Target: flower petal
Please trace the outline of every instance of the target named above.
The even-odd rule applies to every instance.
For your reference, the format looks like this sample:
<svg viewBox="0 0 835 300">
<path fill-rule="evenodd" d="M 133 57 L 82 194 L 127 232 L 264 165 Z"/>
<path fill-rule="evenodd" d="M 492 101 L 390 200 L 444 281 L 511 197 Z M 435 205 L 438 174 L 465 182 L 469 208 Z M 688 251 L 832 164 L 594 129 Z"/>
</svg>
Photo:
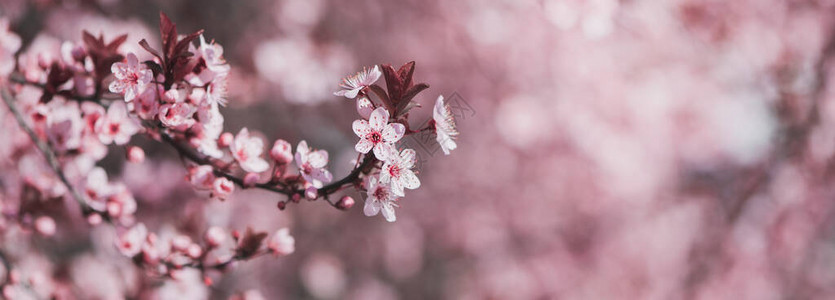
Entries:
<svg viewBox="0 0 835 300">
<path fill-rule="evenodd" d="M 400 167 L 403 169 L 411 169 L 414 165 L 416 162 L 416 151 L 412 149 L 404 149 L 400 154 Z"/>
<path fill-rule="evenodd" d="M 392 143 L 399 141 L 405 133 L 405 125 L 398 123 L 392 123 L 385 127 L 382 133 L 383 140 L 387 142 Z"/>
<path fill-rule="evenodd" d="M 316 150 L 318 151 L 311 152 L 308 156 L 308 162 L 312 167 L 317 168 L 321 168 L 328 164 L 328 155 L 327 151 L 321 150 Z"/>
<path fill-rule="evenodd" d="M 392 152 L 396 152 L 393 145 L 385 143 L 379 143 L 375 145 L 373 151 L 376 158 L 382 161 L 389 161 L 391 156 L 393 156 Z"/>
<path fill-rule="evenodd" d="M 374 144 L 370 141 L 366 139 L 362 138 L 358 142 L 355 146 L 355 150 L 361 153 L 367 154 L 374 146 Z"/>
<path fill-rule="evenodd" d="M 385 219 L 389 222 L 394 222 L 396 221 L 396 217 L 394 208 L 392 204 L 388 202 L 384 204 L 383 203 L 382 212 L 382 213 Z"/>
<path fill-rule="evenodd" d="M 378 131 L 382 131 L 387 123 L 390 115 L 388 111 L 383 107 L 379 107 L 372 112 L 369 121 L 372 130 Z"/>
<path fill-rule="evenodd" d="M 369 197 L 370 198 L 366 199 L 363 211 L 365 215 L 370 217 L 378 214 L 380 210 L 380 206 L 374 201 Z"/>
<path fill-rule="evenodd" d="M 401 175 L 399 179 L 399 183 L 404 187 L 410 189 L 416 189 L 420 187 L 420 181 L 418 177 L 410 170 L 403 170 L 401 171 Z"/>
<path fill-rule="evenodd" d="M 363 138 L 371 132 L 371 128 L 368 121 L 364 120 L 355 120 L 352 124 L 352 128 L 355 134 L 360 137 Z"/>
</svg>

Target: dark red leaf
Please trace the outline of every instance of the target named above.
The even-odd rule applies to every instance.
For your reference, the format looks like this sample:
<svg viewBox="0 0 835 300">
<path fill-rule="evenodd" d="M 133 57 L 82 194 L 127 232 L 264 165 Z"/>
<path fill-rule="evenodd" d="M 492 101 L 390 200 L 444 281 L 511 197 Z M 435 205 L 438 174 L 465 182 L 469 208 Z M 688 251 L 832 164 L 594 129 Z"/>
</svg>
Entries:
<svg viewBox="0 0 835 300">
<path fill-rule="evenodd" d="M 398 73 L 398 77 L 401 83 L 401 91 L 404 92 L 411 84 L 412 77 L 414 71 L 415 63 L 416 62 L 412 61 L 405 64 L 399 68 Z"/>
<path fill-rule="evenodd" d="M 256 253 L 263 243 L 264 239 L 267 237 L 267 233 L 263 232 L 254 232 L 249 226 L 244 235 L 241 239 L 236 250 L 236 254 L 241 257 L 246 258 L 250 257 Z"/>
<path fill-rule="evenodd" d="M 83 38 L 83 40 L 89 49 L 96 49 L 103 48 L 103 45 L 91 34 L 85 30 L 82 32 Z"/>
<path fill-rule="evenodd" d="M 157 51 L 150 46 L 148 42 L 144 39 L 142 39 L 139 43 L 140 46 L 151 54 L 156 57 L 161 61 L 163 61 L 163 59 L 158 51 Z"/>
<path fill-rule="evenodd" d="M 128 35 L 124 34 L 120 36 L 111 41 L 106 47 L 108 50 L 112 51 L 116 51 L 120 45 L 124 43 L 127 39 Z"/>
<path fill-rule="evenodd" d="M 370 86 L 369 87 L 369 88 L 373 93 L 377 95 L 378 98 L 382 101 L 385 108 L 391 112 L 393 112 L 395 107 L 392 103 L 391 101 L 384 90 L 379 86 L 375 84 Z"/>
<path fill-rule="evenodd" d="M 161 38 L 163 46 L 163 50 L 166 60 L 170 56 L 176 43 L 177 35 L 176 24 L 172 22 L 164 12 L 160 12 L 160 30 Z"/>
<path fill-rule="evenodd" d="M 163 72 L 162 66 L 161 66 L 157 63 L 151 60 L 147 60 L 149 61 L 142 62 L 150 69 L 151 69 L 155 77 Z"/>
<path fill-rule="evenodd" d="M 393 103 L 399 98 L 399 94 L 397 91 L 398 87 L 401 85 L 400 80 L 395 69 L 391 65 L 387 64 L 382 64 L 382 71 L 386 82 L 387 90 L 389 96 L 389 100 Z"/>
<path fill-rule="evenodd" d="M 195 32 L 193 33 L 188 35 L 178 42 L 173 52 L 172 51 L 172 55 L 178 55 L 183 52 L 188 50 L 188 47 L 191 42 L 202 34 L 204 30 L 202 29 Z"/>
<path fill-rule="evenodd" d="M 429 88 L 429 84 L 421 83 L 411 87 L 405 92 L 397 106 L 397 111 L 402 111 L 415 96 L 425 89 Z"/>
</svg>

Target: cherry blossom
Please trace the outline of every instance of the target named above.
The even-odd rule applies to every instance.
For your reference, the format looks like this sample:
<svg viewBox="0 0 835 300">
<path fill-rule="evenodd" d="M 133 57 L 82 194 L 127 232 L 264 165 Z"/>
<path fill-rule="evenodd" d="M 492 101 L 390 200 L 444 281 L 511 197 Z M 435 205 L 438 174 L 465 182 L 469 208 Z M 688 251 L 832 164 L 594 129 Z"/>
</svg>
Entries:
<svg viewBox="0 0 835 300">
<path fill-rule="evenodd" d="M 146 86 L 151 82 L 153 74 L 144 64 L 140 64 L 136 55 L 130 52 L 126 56 L 126 62 L 114 63 L 111 70 L 116 79 L 109 85 L 109 90 L 114 93 L 123 93 L 125 97 L 125 101 L 131 101 L 143 91 Z"/>
<path fill-rule="evenodd" d="M 454 139 L 459 135 L 451 112 L 448 104 L 444 103 L 444 99 L 443 96 L 439 96 L 436 101 L 433 111 L 433 119 L 435 123 L 436 140 L 440 145 L 445 155 L 449 155 L 451 151 L 457 148 L 457 144 Z"/>
<path fill-rule="evenodd" d="M 271 158 L 279 164 L 287 164 L 293 160 L 292 147 L 290 143 L 284 140 L 280 139 L 275 141 L 273 146 L 270 151 Z"/>
<path fill-rule="evenodd" d="M 192 185 L 193 186 L 198 189 L 212 189 L 214 185 L 215 177 L 213 171 L 213 167 L 209 165 L 199 165 L 201 166 L 196 166 L 189 169 L 188 176 L 187 178 Z"/>
<path fill-rule="evenodd" d="M 404 188 L 415 189 L 420 186 L 420 182 L 418 178 L 411 169 L 414 165 L 416 160 L 416 152 L 412 149 L 405 149 L 398 154 L 392 153 L 389 157 L 390 159 L 383 164 L 380 176 L 380 182 L 389 183 L 392 191 L 396 195 L 401 196 L 405 196 L 404 192 Z"/>
<path fill-rule="evenodd" d="M 375 156 L 379 159 L 385 161 L 390 153 L 394 151 L 394 144 L 402 138 L 405 132 L 405 126 L 398 123 L 388 123 L 389 113 L 385 108 L 379 107 L 372 112 L 368 121 L 362 119 L 354 121 L 352 125 L 354 133 L 361 139 L 355 146 L 356 151 L 366 154 L 373 149 Z"/>
<path fill-rule="evenodd" d="M 374 216 L 381 212 L 384 217 L 388 222 L 392 222 L 396 221 L 396 217 L 394 208 L 399 206 L 396 202 L 398 199 L 397 195 L 393 192 L 388 184 L 380 182 L 378 176 L 368 178 L 368 185 L 367 196 L 363 211 L 366 216 Z"/>
<path fill-rule="evenodd" d="M 317 188 L 321 188 L 326 183 L 332 181 L 333 178 L 331 173 L 325 168 L 328 162 L 328 153 L 324 150 L 311 150 L 305 141 L 301 141 L 297 146 L 295 157 L 295 161 L 303 178 Z"/>
<path fill-rule="evenodd" d="M 165 126 L 179 131 L 183 131 L 192 126 L 195 122 L 193 115 L 197 109 L 193 106 L 184 102 L 178 102 L 180 103 L 166 104 L 162 105 L 159 109 L 159 119 Z"/>
<path fill-rule="evenodd" d="M 251 136 L 247 128 L 243 128 L 239 132 L 230 146 L 231 154 L 245 171 L 258 173 L 265 171 L 269 168 L 269 163 L 261 157 L 264 146 L 261 138 Z"/>
<path fill-rule="evenodd" d="M 20 37 L 9 30 L 9 23 L 7 18 L 0 18 L 0 76 L 5 76 L 11 73 L 15 66 L 14 54 L 18 51 L 22 43 Z"/>
<path fill-rule="evenodd" d="M 116 248 L 124 255 L 130 257 L 136 256 L 140 253 L 148 235 L 148 231 L 144 224 L 139 223 L 124 233 L 116 240 Z"/>
<path fill-rule="evenodd" d="M 96 129 L 99 138 L 102 143 L 107 144 L 114 143 L 118 145 L 123 145 L 127 143 L 134 134 L 138 132 L 140 128 L 133 119 L 128 116 L 125 103 L 117 101 L 111 104 L 107 111 L 107 114 L 96 121 Z"/>
<path fill-rule="evenodd" d="M 339 86 L 344 89 L 336 92 L 333 95 L 340 96 L 345 96 L 346 98 L 353 99 L 365 88 L 373 84 L 381 77 L 382 73 L 376 64 L 372 69 L 365 68 L 354 75 L 343 78 L 342 82 Z"/>
<path fill-rule="evenodd" d="M 67 102 L 62 100 L 52 102 L 56 104 L 52 109 L 46 124 L 47 137 L 54 148 L 58 151 L 65 151 L 79 148 L 81 145 L 82 133 L 84 125 L 78 104 L 74 102 Z"/>
<path fill-rule="evenodd" d="M 224 200 L 233 192 L 235 187 L 233 182 L 224 177 L 219 177 L 214 180 L 213 185 L 212 197 L 217 199 Z"/>
<path fill-rule="evenodd" d="M 276 255 L 289 255 L 295 251 L 295 241 L 294 237 L 289 234 L 289 228 L 282 228 L 277 231 L 271 236 L 267 242 L 267 248 Z"/>
</svg>

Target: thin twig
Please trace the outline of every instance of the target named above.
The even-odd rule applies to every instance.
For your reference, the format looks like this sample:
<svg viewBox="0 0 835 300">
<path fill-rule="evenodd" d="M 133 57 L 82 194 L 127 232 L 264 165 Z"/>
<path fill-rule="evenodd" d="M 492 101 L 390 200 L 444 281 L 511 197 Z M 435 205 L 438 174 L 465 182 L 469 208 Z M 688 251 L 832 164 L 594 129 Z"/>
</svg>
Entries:
<svg viewBox="0 0 835 300">
<path fill-rule="evenodd" d="M 61 168 L 56 155 L 46 143 L 38 137 L 36 133 L 28 125 L 20 112 L 14 102 L 14 98 L 10 93 L 7 87 L 4 86 L 0 92 L 5 103 L 16 119 L 20 127 L 24 130 L 35 145 L 42 153 L 45 159 L 51 168 L 66 187 L 71 195 L 80 206 L 83 214 L 87 214 L 92 210 L 83 197 L 73 186 L 66 177 Z"/>
</svg>

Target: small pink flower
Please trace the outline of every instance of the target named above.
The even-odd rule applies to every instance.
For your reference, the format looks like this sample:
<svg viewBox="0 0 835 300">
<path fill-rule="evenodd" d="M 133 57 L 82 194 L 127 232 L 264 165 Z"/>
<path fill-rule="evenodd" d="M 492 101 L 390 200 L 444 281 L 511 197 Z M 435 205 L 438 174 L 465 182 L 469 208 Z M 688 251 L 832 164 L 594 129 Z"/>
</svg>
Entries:
<svg viewBox="0 0 835 300">
<path fill-rule="evenodd" d="M 284 140 L 280 139 L 276 140 L 273 146 L 270 151 L 270 157 L 274 160 L 279 164 L 287 164 L 293 160 L 292 147 L 290 143 Z"/>
<path fill-rule="evenodd" d="M 145 225 L 140 223 L 122 234 L 116 241 L 116 246 L 119 251 L 124 255 L 129 257 L 133 257 L 137 255 L 141 252 L 143 244 L 144 244 L 148 234 Z"/>
<path fill-rule="evenodd" d="M 226 240 L 227 234 L 223 228 L 215 226 L 211 226 L 205 234 L 205 239 L 210 246 L 215 247 L 219 246 L 221 244 Z"/>
<path fill-rule="evenodd" d="M 232 155 L 238 162 L 245 171 L 258 173 L 265 171 L 269 168 L 269 163 L 261 157 L 264 146 L 261 138 L 251 136 L 247 128 L 243 128 L 236 136 L 230 148 Z"/>
<path fill-rule="evenodd" d="M 214 180 L 213 186 L 212 197 L 218 199 L 223 200 L 227 199 L 229 195 L 231 195 L 235 187 L 233 182 L 228 179 L 224 177 L 219 177 Z"/>
<path fill-rule="evenodd" d="M 289 229 L 283 228 L 277 231 L 268 241 L 267 246 L 270 251 L 277 255 L 289 255 L 295 251 L 295 239 L 289 233 Z"/>
<path fill-rule="evenodd" d="M 9 24 L 7 18 L 2 18 L 0 21 L 0 76 L 7 76 L 14 70 L 15 64 L 14 54 L 18 51 L 22 44 L 20 37 L 9 30 Z"/>
<path fill-rule="evenodd" d="M 435 123 L 436 140 L 440 145 L 445 155 L 449 155 L 451 150 L 457 149 L 457 145 L 454 139 L 458 136 L 458 132 L 452 114 L 448 105 L 444 103 L 444 99 L 443 96 L 439 96 L 436 101 L 433 112 L 433 119 Z"/>
<path fill-rule="evenodd" d="M 158 93 L 162 93 L 162 87 L 156 88 L 151 87 L 146 89 L 142 94 L 138 96 L 138 101 L 131 101 L 132 110 L 141 118 L 146 120 L 150 120 L 154 119 L 159 111 Z"/>
<path fill-rule="evenodd" d="M 405 126 L 401 124 L 397 123 L 388 124 L 389 113 L 385 108 L 381 107 L 376 109 L 372 112 L 368 121 L 360 119 L 354 121 L 352 125 L 353 130 L 360 140 L 355 146 L 355 150 L 361 153 L 367 153 L 373 149 L 376 157 L 382 161 L 386 161 L 388 155 L 394 151 L 394 144 L 402 138 L 405 132 Z"/>
<path fill-rule="evenodd" d="M 208 189 L 212 189 L 215 179 L 213 167 L 209 165 L 200 165 L 189 169 L 188 179 L 195 188 L 204 190 Z"/>
<path fill-rule="evenodd" d="M 48 216 L 39 216 L 35 221 L 35 228 L 38 233 L 45 236 L 53 236 L 56 231 L 56 225 L 55 220 Z"/>
<path fill-rule="evenodd" d="M 312 151 L 307 145 L 306 141 L 302 141 L 298 144 L 295 156 L 296 163 L 299 168 L 299 171 L 306 181 L 310 183 L 317 188 L 321 188 L 326 182 L 330 182 L 332 179 L 332 175 L 328 170 L 324 169 L 328 161 L 328 153 L 323 150 Z"/>
<path fill-rule="evenodd" d="M 140 64 L 137 57 L 132 53 L 128 53 L 126 57 L 126 62 L 117 62 L 112 65 L 111 71 L 117 79 L 109 85 L 109 90 L 114 93 L 124 93 L 125 97 L 125 101 L 131 101 L 145 89 L 145 86 L 151 82 L 153 76 L 152 71 L 147 68 L 144 64 Z"/>
<path fill-rule="evenodd" d="M 213 72 L 225 76 L 229 72 L 230 68 L 223 57 L 223 47 L 213 42 L 211 43 L 207 43 L 203 35 L 199 35 L 200 45 L 198 50 L 202 58 L 205 60 L 207 68 Z"/>
<path fill-rule="evenodd" d="M 127 153 L 127 158 L 129 162 L 134 163 L 139 163 L 143 162 L 145 158 L 145 154 L 142 148 L 134 146 L 132 146 L 128 148 Z"/>
<path fill-rule="evenodd" d="M 62 151 L 76 149 L 81 146 L 82 134 L 84 127 L 84 123 L 81 117 L 81 112 L 77 103 L 74 102 L 52 101 L 57 105 L 52 107 L 51 112 L 47 117 L 46 131 L 47 137 L 51 145 L 55 150 Z"/>
<path fill-rule="evenodd" d="M 398 200 L 397 195 L 394 194 L 389 185 L 381 182 L 375 177 L 369 177 L 367 196 L 364 207 L 364 214 L 367 216 L 376 216 L 381 210 L 383 216 L 388 222 L 392 222 L 396 221 L 396 217 L 394 208 L 398 206 L 396 202 Z"/>
<path fill-rule="evenodd" d="M 107 114 L 96 122 L 96 127 L 100 141 L 104 144 L 114 143 L 118 145 L 122 145 L 127 143 L 133 135 L 139 131 L 139 127 L 134 120 L 129 117 L 127 113 L 126 106 L 124 102 L 117 101 L 112 103 L 108 109 Z"/>
<path fill-rule="evenodd" d="M 345 96 L 346 98 L 353 99 L 365 88 L 373 84 L 379 79 L 382 73 L 376 64 L 371 70 L 366 68 L 354 75 L 344 78 L 340 86 L 343 90 L 335 92 L 334 95 L 339 96 Z"/>
<path fill-rule="evenodd" d="M 180 103 L 169 104 L 165 104 L 160 107 L 159 116 L 160 121 L 166 126 L 176 130 L 183 131 L 192 126 L 195 122 L 193 115 L 196 110 L 192 105 L 184 102 L 178 102 Z"/>
<path fill-rule="evenodd" d="M 390 184 L 392 192 L 400 197 L 405 196 L 404 192 L 404 188 L 415 189 L 420 186 L 420 182 L 418 178 L 411 169 L 414 165 L 416 160 L 416 152 L 412 149 L 404 149 L 399 155 L 395 154 L 390 155 L 390 159 L 383 164 L 380 176 L 380 181 Z"/>
</svg>

